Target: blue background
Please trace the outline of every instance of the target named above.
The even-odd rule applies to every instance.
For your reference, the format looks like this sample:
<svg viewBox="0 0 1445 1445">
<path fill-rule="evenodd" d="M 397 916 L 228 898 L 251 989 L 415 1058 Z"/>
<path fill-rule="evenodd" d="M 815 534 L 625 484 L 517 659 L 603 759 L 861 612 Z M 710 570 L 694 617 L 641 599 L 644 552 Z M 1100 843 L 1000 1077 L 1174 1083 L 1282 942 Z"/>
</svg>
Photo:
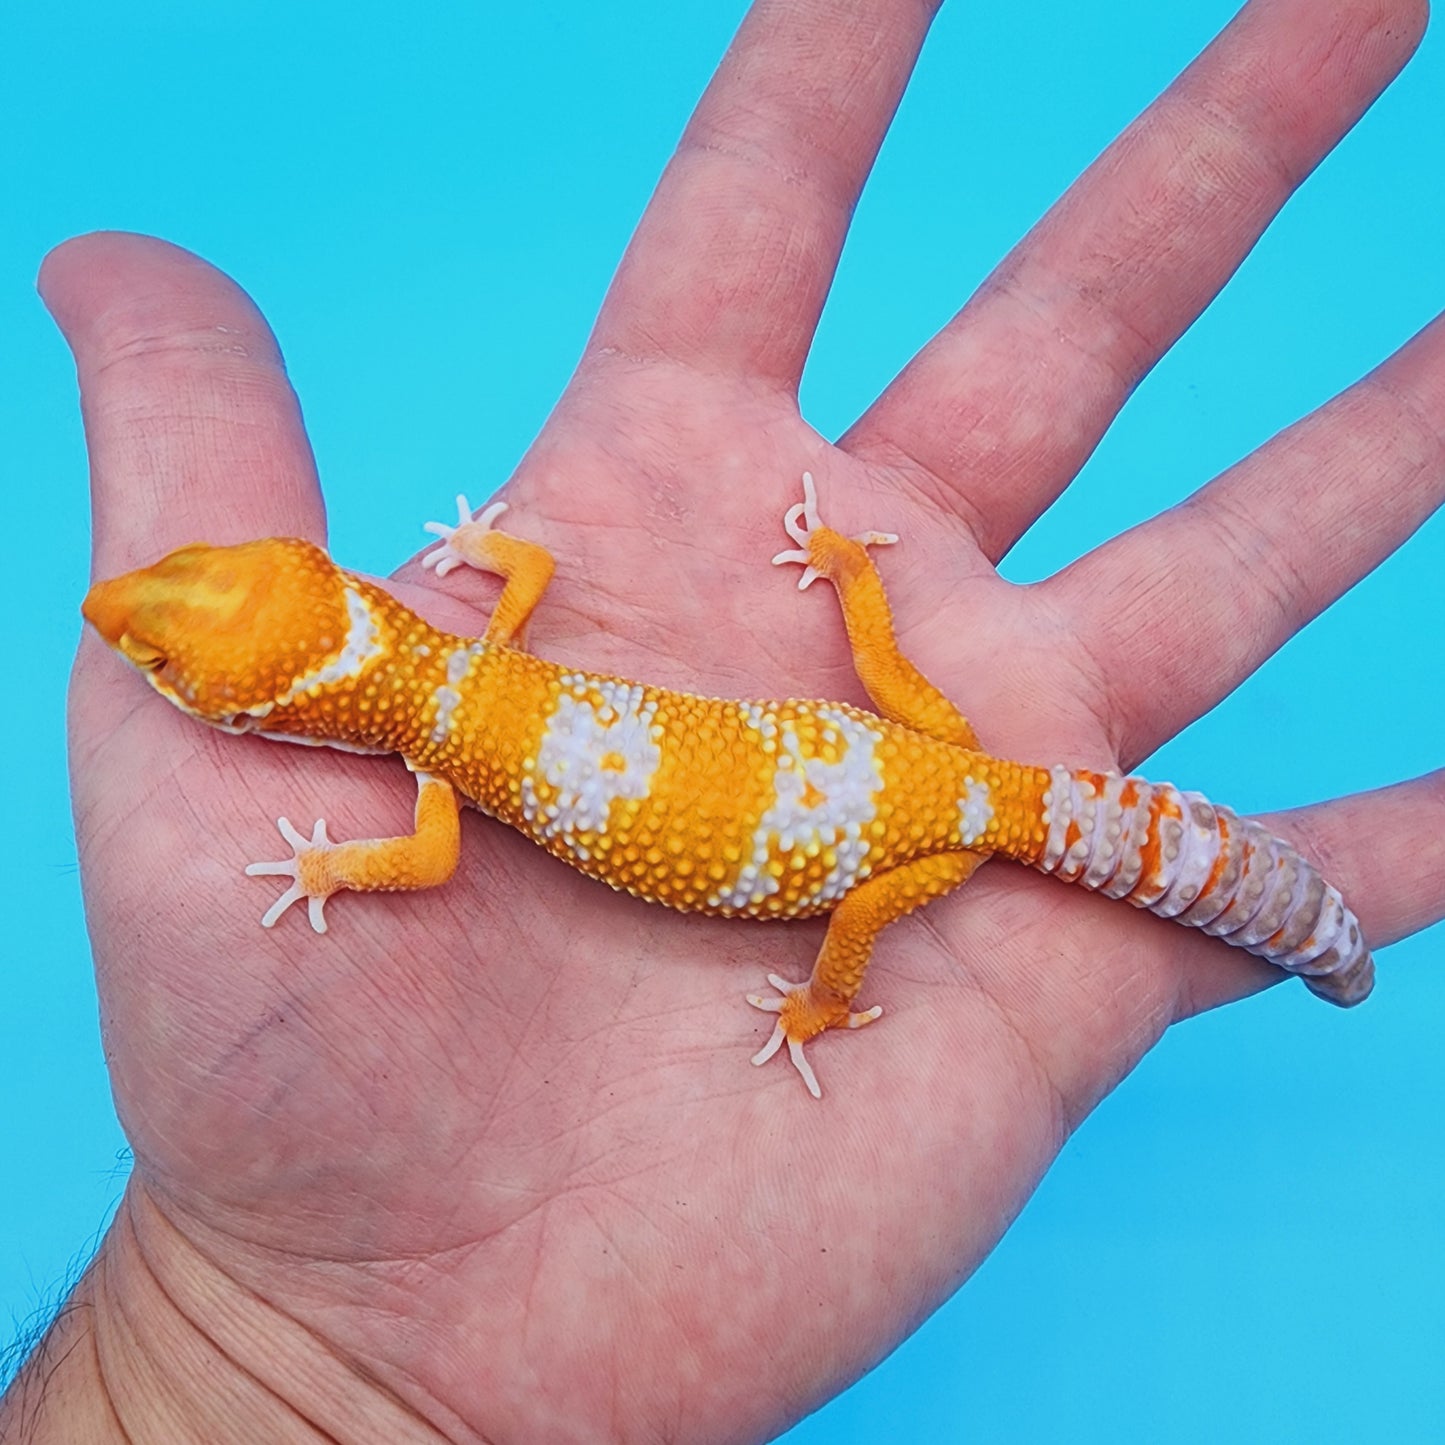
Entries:
<svg viewBox="0 0 1445 1445">
<path fill-rule="evenodd" d="M 62 704 L 86 572 L 86 470 L 71 364 L 31 289 L 41 255 L 65 236 L 100 226 L 150 230 L 195 249 L 239 278 L 280 334 L 331 496 L 334 551 L 353 566 L 384 572 L 420 543 L 416 525 L 457 488 L 479 498 L 508 474 L 569 374 L 616 259 L 681 126 L 745 7 L 557 0 L 544 6 L 436 5 L 407 16 L 380 4 L 20 4 L 7 6 L 0 60 L 6 218 L 0 229 L 0 423 L 7 448 L 0 510 L 8 685 L 0 725 L 12 768 L 0 1020 L 0 1334 L 48 1304 L 105 1221 L 127 1167 L 102 1065 L 66 794 Z M 1295 986 L 1178 1028 L 1078 1133 L 1022 1218 L 970 1286 L 873 1375 L 786 1437 L 790 1441 L 1421 1441 L 1445 1438 L 1445 1145 L 1440 1023 L 1445 1016 L 1445 933 L 1439 928 L 1384 954 L 1382 987 L 1364 1011 L 1340 1015 Z M 946 6 L 860 210 L 804 390 L 805 414 L 836 435 L 1066 184 L 1231 15 L 1229 3 L 1042 0 L 1028 7 Z M 1295 198 L 1223 296 L 1141 388 L 1076 486 L 1007 562 L 1010 576 L 1035 577 L 1181 496 L 1373 365 L 1433 315 L 1445 291 L 1445 38 L 1432 36 L 1400 81 Z M 1148 767 L 1251 812 L 1372 786 L 1441 765 L 1445 527 L 1442 517 Z"/>
</svg>

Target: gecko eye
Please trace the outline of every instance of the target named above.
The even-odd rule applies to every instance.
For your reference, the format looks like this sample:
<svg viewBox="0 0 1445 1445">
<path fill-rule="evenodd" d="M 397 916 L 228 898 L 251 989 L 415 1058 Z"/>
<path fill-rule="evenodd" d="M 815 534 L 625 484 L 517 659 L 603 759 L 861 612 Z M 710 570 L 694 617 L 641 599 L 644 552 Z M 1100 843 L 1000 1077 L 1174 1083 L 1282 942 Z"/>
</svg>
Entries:
<svg viewBox="0 0 1445 1445">
<path fill-rule="evenodd" d="M 164 654 L 153 647 L 137 641 L 127 633 L 119 639 L 118 648 L 127 659 L 138 668 L 145 671 L 158 672 L 165 666 L 168 659 Z"/>
</svg>

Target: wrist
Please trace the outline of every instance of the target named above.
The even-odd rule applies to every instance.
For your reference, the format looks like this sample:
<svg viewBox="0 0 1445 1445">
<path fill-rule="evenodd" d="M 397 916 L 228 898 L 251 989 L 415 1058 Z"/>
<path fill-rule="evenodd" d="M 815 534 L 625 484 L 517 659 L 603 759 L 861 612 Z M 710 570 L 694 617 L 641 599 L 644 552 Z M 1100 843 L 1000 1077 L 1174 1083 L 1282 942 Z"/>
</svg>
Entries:
<svg viewBox="0 0 1445 1445">
<path fill-rule="evenodd" d="M 442 1436 L 349 1365 L 326 1343 L 204 1257 L 133 1181 L 97 1256 L 0 1403 L 0 1437 L 28 1445 L 181 1442 L 314 1441 L 338 1437 L 383 1441 L 438 1441 Z"/>
</svg>

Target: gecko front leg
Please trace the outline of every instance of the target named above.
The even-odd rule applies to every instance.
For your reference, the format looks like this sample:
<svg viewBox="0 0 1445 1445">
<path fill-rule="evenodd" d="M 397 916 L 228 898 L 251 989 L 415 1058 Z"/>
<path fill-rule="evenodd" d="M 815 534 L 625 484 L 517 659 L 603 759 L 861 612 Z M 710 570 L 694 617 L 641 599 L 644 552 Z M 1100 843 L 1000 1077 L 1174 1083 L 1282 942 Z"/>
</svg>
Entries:
<svg viewBox="0 0 1445 1445">
<path fill-rule="evenodd" d="M 539 545 L 493 529 L 492 523 L 507 509 L 507 503 L 493 502 L 473 520 L 466 495 L 457 495 L 458 523 L 454 526 L 436 522 L 425 523 L 425 529 L 442 538 L 442 545 L 422 557 L 422 566 L 435 569 L 439 579 L 463 565 L 502 576 L 506 582 L 484 635 L 485 642 L 521 647 L 525 626 L 551 580 L 555 566 L 551 553 Z"/>
<path fill-rule="evenodd" d="M 325 820 L 318 820 L 309 840 L 285 818 L 278 819 L 278 828 L 293 850 L 292 859 L 248 864 L 245 871 L 248 876 L 290 877 L 292 884 L 263 915 L 262 925 L 270 929 L 294 903 L 306 900 L 310 924 L 317 933 L 326 933 L 325 903 L 336 891 L 417 891 L 445 883 L 454 873 L 460 856 L 460 823 L 456 794 L 448 783 L 419 770 L 415 772 L 418 787 L 414 833 L 395 837 L 334 842 L 327 838 Z"/>
</svg>

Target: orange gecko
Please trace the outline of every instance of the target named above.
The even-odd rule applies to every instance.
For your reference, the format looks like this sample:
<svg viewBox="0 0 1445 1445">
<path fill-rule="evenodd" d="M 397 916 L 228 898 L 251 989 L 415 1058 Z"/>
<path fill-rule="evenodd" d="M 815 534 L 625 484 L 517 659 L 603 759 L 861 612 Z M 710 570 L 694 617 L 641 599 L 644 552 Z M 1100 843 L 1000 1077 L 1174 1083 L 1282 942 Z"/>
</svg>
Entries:
<svg viewBox="0 0 1445 1445">
<path fill-rule="evenodd" d="M 779 1018 L 755 1064 L 786 1046 L 810 1092 L 821 1093 L 802 1046 L 824 1030 L 867 1025 L 881 1009 L 854 1010 L 877 935 L 887 924 L 961 884 L 994 853 L 1209 932 L 1302 976 L 1315 993 L 1351 1005 L 1370 992 L 1374 968 L 1355 916 L 1308 862 L 1261 826 L 1173 787 L 1108 773 L 1026 765 L 989 756 L 960 712 L 899 652 L 881 580 L 865 548 L 897 540 L 875 532 L 850 540 L 820 523 L 812 477 L 804 474 L 804 500 L 787 511 L 784 527 L 797 545 L 772 560 L 804 566 L 800 587 L 822 576 L 836 587 L 860 679 L 878 712 L 822 701 L 734 701 L 701 697 L 567 668 L 524 651 L 518 637 L 553 574 L 553 559 L 543 548 L 491 528 L 502 503 L 473 518 L 462 497 L 458 526 L 428 525 L 444 542 L 424 559 L 441 576 L 463 564 L 502 575 L 506 584 L 482 638 L 457 637 L 432 627 L 371 581 L 337 567 L 321 548 L 297 538 L 183 547 L 151 566 L 93 586 L 82 611 L 103 637 L 179 709 L 225 731 L 402 757 L 418 779 L 414 833 L 394 838 L 332 843 L 320 821 L 309 838 L 279 820 L 294 857 L 245 870 L 291 880 L 261 920 L 267 927 L 304 899 L 313 928 L 325 932 L 324 904 L 338 890 L 424 889 L 448 881 L 459 862 L 459 798 L 506 822 L 570 865 L 616 888 L 678 909 L 763 919 L 832 914 L 825 940 L 805 984 L 768 975 L 778 994 L 747 999 Z"/>
</svg>

